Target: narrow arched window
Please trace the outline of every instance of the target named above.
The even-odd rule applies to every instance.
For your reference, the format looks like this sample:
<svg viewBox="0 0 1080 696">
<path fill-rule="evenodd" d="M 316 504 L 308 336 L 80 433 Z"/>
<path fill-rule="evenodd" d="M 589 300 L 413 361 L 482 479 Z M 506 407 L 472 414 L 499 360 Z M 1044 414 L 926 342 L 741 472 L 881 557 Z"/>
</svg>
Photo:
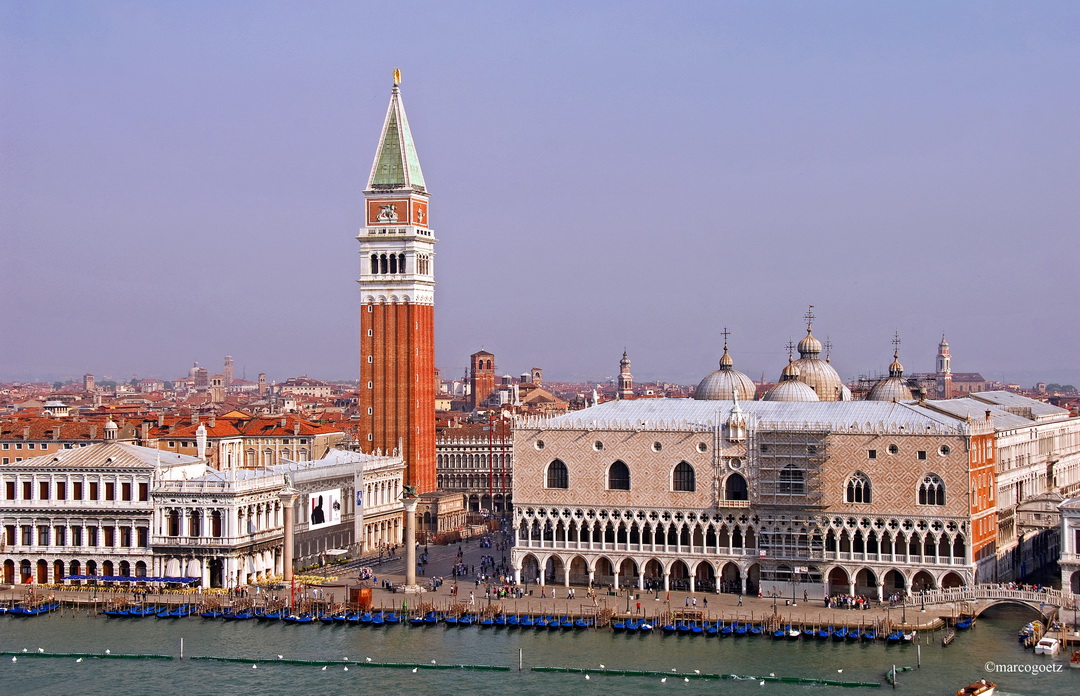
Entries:
<svg viewBox="0 0 1080 696">
<path fill-rule="evenodd" d="M 920 483 L 918 494 L 918 501 L 920 505 L 934 505 L 941 506 L 945 505 L 945 488 L 944 483 L 937 475 L 929 474 Z"/>
<path fill-rule="evenodd" d="M 378 258 L 377 254 L 372 254 L 370 258 L 370 270 L 371 274 L 378 274 Z"/>
<path fill-rule="evenodd" d="M 848 479 L 846 486 L 846 503 L 871 503 L 871 490 L 869 478 L 863 472 L 856 472 L 853 476 Z"/>
<path fill-rule="evenodd" d="M 388 262 L 386 254 L 382 254 L 380 257 L 380 272 L 385 275 L 388 271 Z"/>
<path fill-rule="evenodd" d="M 724 499 L 731 501 L 741 501 L 748 500 L 748 488 L 746 480 L 741 474 L 734 473 L 729 475 L 724 484 Z"/>
<path fill-rule="evenodd" d="M 777 493 L 783 495 L 805 495 L 805 479 L 803 471 L 795 467 L 794 464 L 789 464 L 779 471 Z"/>
<path fill-rule="evenodd" d="M 565 464 L 560 460 L 556 459 L 548 465 L 546 477 L 546 488 L 568 489 L 568 470 Z"/>
<path fill-rule="evenodd" d="M 389 257 L 389 273 L 394 274 L 398 274 L 398 256 L 395 254 L 391 254 Z"/>
<path fill-rule="evenodd" d="M 608 476 L 608 488 L 612 490 L 630 490 L 630 473 L 626 464 L 621 461 L 616 461 L 609 467 Z"/>
<path fill-rule="evenodd" d="M 398 254 L 398 272 L 403 275 L 406 271 L 405 254 Z"/>
<path fill-rule="evenodd" d="M 691 465 L 684 461 L 678 464 L 673 471 L 672 488 L 675 491 L 683 491 L 692 492 L 696 490 L 696 482 L 695 471 Z"/>
</svg>

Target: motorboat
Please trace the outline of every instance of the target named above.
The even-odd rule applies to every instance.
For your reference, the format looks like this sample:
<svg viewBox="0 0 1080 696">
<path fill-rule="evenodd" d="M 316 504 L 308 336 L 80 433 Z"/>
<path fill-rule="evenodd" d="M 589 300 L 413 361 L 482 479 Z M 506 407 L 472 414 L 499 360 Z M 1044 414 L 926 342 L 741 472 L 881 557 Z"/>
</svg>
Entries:
<svg viewBox="0 0 1080 696">
<path fill-rule="evenodd" d="M 1035 654 L 1048 655 L 1053 656 L 1058 654 L 1061 649 L 1061 641 L 1055 638 L 1044 637 L 1035 645 Z"/>
<path fill-rule="evenodd" d="M 956 692 L 957 696 L 993 696 L 996 688 L 996 684 L 985 680 L 981 680 L 963 687 Z"/>
<path fill-rule="evenodd" d="M 1080 649 L 1077 649 L 1072 655 L 1070 659 L 1070 667 L 1076 669 L 1080 669 Z"/>
</svg>

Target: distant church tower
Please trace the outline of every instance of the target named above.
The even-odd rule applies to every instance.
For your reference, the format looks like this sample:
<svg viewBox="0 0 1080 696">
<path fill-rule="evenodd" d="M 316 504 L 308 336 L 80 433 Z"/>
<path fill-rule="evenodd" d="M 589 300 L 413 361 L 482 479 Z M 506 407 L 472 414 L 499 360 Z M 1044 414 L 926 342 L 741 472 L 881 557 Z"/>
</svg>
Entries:
<svg viewBox="0 0 1080 696">
<path fill-rule="evenodd" d="M 949 350 L 949 345 L 943 334 L 940 344 L 936 362 L 936 374 L 938 395 L 942 398 L 947 399 L 951 398 L 952 394 L 951 356 Z"/>
<path fill-rule="evenodd" d="M 631 364 L 625 349 L 620 362 L 620 370 L 617 387 L 618 398 L 623 399 L 628 399 L 633 398 L 634 394 L 633 389 L 633 378 L 630 369 Z"/>
<path fill-rule="evenodd" d="M 495 382 L 494 355 L 486 351 L 480 351 L 470 356 L 470 371 L 469 375 L 470 389 L 470 394 L 469 398 L 470 410 L 474 410 L 495 391 Z"/>
<path fill-rule="evenodd" d="M 386 454 L 400 447 L 406 465 L 405 484 L 416 486 L 419 494 L 436 490 L 435 459 L 434 266 L 434 237 L 428 218 L 428 194 L 400 94 L 400 74 L 395 70 L 391 99 L 365 192 L 365 224 L 357 236 L 360 246 L 360 401 L 362 406 L 359 432 L 362 448 L 366 453 L 378 449 Z"/>
</svg>

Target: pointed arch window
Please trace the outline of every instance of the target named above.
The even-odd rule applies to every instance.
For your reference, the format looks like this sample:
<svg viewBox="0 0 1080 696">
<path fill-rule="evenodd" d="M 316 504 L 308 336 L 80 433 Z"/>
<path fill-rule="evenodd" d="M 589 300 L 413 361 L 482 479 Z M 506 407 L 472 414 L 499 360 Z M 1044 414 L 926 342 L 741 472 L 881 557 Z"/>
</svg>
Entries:
<svg viewBox="0 0 1080 696">
<path fill-rule="evenodd" d="M 871 503 L 871 484 L 868 476 L 862 472 L 857 472 L 849 478 L 846 485 L 846 494 L 845 498 L 847 503 Z"/>
<path fill-rule="evenodd" d="M 936 474 L 927 474 L 920 484 L 918 492 L 918 503 L 921 505 L 934 505 L 941 506 L 945 505 L 945 489 L 944 482 Z"/>
<path fill-rule="evenodd" d="M 609 467 L 608 474 L 608 489 L 613 490 L 630 490 L 631 485 L 629 468 L 623 461 L 616 461 Z"/>
<path fill-rule="evenodd" d="M 568 489 L 568 470 L 565 464 L 561 460 L 557 459 L 549 463 L 546 474 L 546 488 Z"/>
<path fill-rule="evenodd" d="M 681 491 L 692 492 L 696 490 L 696 478 L 694 469 L 689 463 L 682 461 L 674 468 L 672 480 L 672 489 L 675 491 Z"/>
<path fill-rule="evenodd" d="M 724 484 L 724 499 L 731 501 L 741 501 L 748 500 L 748 486 L 745 478 L 741 474 L 733 473 L 729 475 Z"/>
<path fill-rule="evenodd" d="M 781 495 L 805 495 L 805 474 L 792 463 L 785 466 L 779 473 L 777 491 Z"/>
</svg>

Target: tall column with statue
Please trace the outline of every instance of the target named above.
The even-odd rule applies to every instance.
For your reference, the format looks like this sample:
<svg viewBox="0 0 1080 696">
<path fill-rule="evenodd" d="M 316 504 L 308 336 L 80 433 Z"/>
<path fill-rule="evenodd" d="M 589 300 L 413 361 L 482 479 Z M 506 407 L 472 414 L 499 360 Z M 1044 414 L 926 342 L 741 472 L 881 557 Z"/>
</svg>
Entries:
<svg viewBox="0 0 1080 696">
<path fill-rule="evenodd" d="M 408 485 L 403 487 L 402 500 L 406 512 L 405 541 L 405 554 L 406 576 L 404 592 L 418 592 L 422 591 L 416 582 L 416 510 L 419 499 L 416 486 Z"/>
<path fill-rule="evenodd" d="M 288 583 L 292 582 L 294 576 L 293 569 L 294 536 L 295 516 L 294 512 L 295 502 L 300 492 L 293 488 L 290 480 L 286 476 L 285 487 L 279 491 L 278 498 L 282 505 L 284 528 L 283 551 L 282 555 L 283 577 L 284 582 Z"/>
</svg>

